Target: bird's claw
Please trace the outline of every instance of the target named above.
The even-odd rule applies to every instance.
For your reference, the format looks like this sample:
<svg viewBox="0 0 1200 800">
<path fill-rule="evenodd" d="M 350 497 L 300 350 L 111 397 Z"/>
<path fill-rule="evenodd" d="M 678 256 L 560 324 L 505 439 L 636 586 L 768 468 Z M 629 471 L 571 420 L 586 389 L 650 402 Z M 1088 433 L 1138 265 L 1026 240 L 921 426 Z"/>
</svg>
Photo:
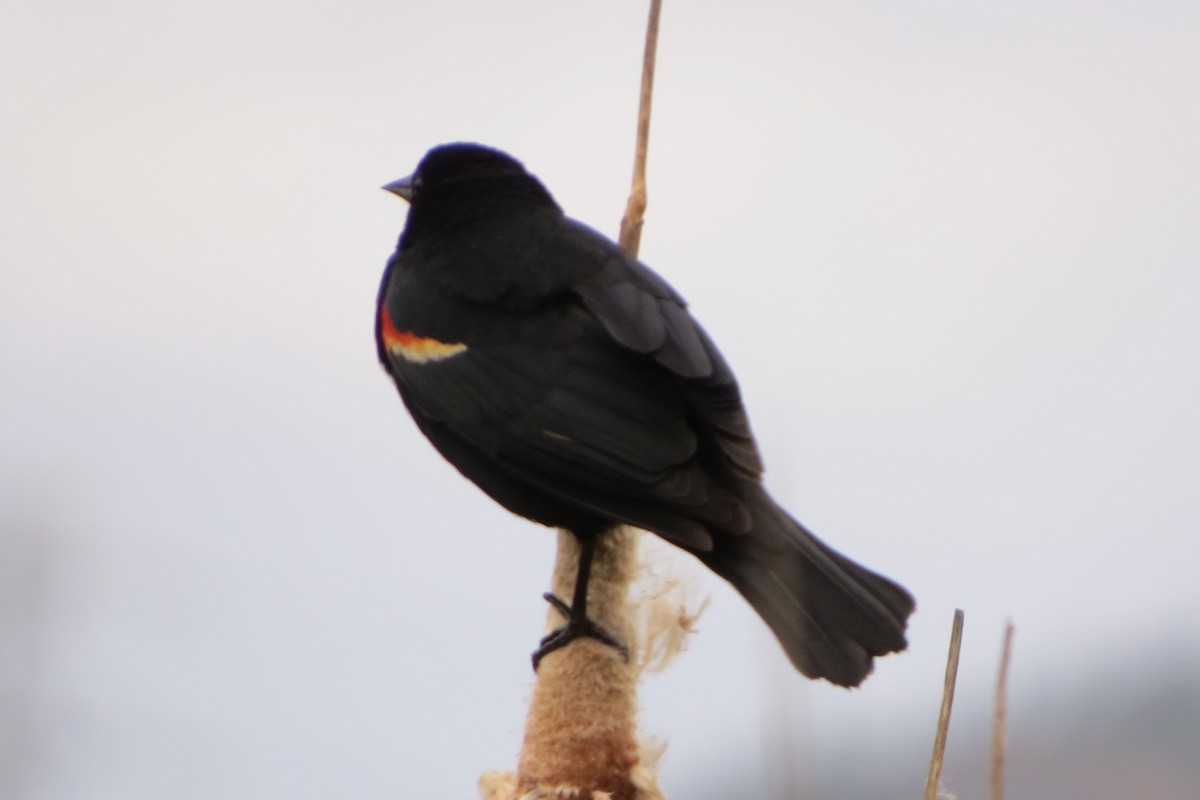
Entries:
<svg viewBox="0 0 1200 800">
<path fill-rule="evenodd" d="M 616 649 L 625 662 L 629 662 L 629 651 L 627 646 L 586 616 L 577 617 L 570 606 L 552 593 L 545 593 L 542 597 L 566 618 L 566 624 L 550 632 L 540 640 L 540 645 L 532 655 L 533 668 L 536 673 L 540 661 L 548 654 L 567 645 L 578 638 L 592 638 Z"/>
</svg>

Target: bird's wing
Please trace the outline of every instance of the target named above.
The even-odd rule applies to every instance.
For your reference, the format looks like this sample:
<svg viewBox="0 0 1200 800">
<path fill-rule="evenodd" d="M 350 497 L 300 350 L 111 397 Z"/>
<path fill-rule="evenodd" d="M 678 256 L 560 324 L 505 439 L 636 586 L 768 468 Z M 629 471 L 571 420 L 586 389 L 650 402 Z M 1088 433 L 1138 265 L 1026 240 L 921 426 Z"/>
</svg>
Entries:
<svg viewBox="0 0 1200 800">
<path fill-rule="evenodd" d="M 397 269 L 382 297 L 379 328 L 381 354 L 414 415 L 442 452 L 465 445 L 476 455 L 569 502 L 582 501 L 597 512 L 657 530 L 672 539 L 671 532 L 634 516 L 639 508 L 670 511 L 731 532 L 749 529 L 749 515 L 728 488 L 731 480 L 757 477 L 762 467 L 732 372 L 703 329 L 692 319 L 683 300 L 663 280 L 598 233 L 568 220 L 544 226 L 524 270 L 496 270 L 519 276 L 509 288 L 480 298 L 433 277 L 434 286 L 411 270 Z M 390 308 L 421 331 L 421 337 L 393 330 L 386 312 Z"/>
<path fill-rule="evenodd" d="M 594 248 L 597 238 L 607 246 L 603 265 L 574 286 L 573 290 L 614 340 L 626 348 L 650 357 L 677 379 L 696 418 L 711 430 L 720 449 L 734 470 L 748 477 L 758 477 L 763 468 L 735 378 L 730 367 L 708 335 L 688 311 L 685 302 L 668 283 L 647 266 L 632 258 L 597 233 L 577 223 L 571 223 L 574 227 L 571 237 L 589 240 Z"/>
<path fill-rule="evenodd" d="M 618 344 L 599 320 L 581 302 L 559 302 L 519 314 L 481 306 L 453 314 L 462 325 L 463 342 L 446 342 L 397 332 L 381 310 L 381 349 L 408 405 L 435 444 L 452 460 L 477 456 L 523 482 L 566 501 L 584 504 L 595 512 L 655 530 L 698 551 L 712 546 L 702 526 L 711 523 L 729 531 L 748 527 L 748 514 L 733 496 L 710 480 L 697 456 L 704 433 L 696 430 L 692 411 L 673 374 L 635 350 Z M 661 523 L 661 512 L 666 510 L 676 519 L 695 519 L 701 526 Z M 454 437 L 451 447 L 469 446 L 472 452 L 447 453 L 445 437 Z"/>
</svg>

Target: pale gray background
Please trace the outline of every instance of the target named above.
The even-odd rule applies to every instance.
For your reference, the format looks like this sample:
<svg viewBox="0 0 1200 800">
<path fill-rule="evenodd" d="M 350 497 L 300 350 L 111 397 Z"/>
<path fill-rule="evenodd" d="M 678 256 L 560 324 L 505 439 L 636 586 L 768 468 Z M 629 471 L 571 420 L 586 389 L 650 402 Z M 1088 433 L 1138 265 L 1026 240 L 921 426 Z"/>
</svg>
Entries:
<svg viewBox="0 0 1200 800">
<path fill-rule="evenodd" d="M 10 3 L 0 36 L 0 796 L 24 800 L 193 798 L 472 797 L 479 772 L 514 765 L 554 536 L 501 511 L 439 459 L 413 427 L 375 360 L 371 331 L 376 285 L 407 208 L 375 187 L 410 171 L 429 145 L 463 138 L 500 146 L 524 160 L 571 214 L 615 235 L 628 184 L 645 9 L 639 2 L 338 2 L 113 0 L 107 3 Z M 1200 596 L 1196 540 L 1200 490 L 1200 6 L 1192 2 L 850 2 L 834 3 L 669 2 L 663 20 L 643 257 L 682 291 L 738 369 L 777 497 L 836 546 L 903 581 L 920 600 L 907 655 L 884 659 L 863 689 L 850 693 L 797 678 L 757 619 L 733 592 L 679 558 L 714 603 L 683 660 L 645 687 L 645 731 L 671 739 L 662 778 L 674 797 L 732 796 L 716 785 L 735 776 L 742 797 L 782 796 L 780 763 L 794 760 L 793 781 L 818 788 L 867 774 L 917 797 L 937 706 L 952 608 L 965 607 L 968 621 L 948 782 L 963 797 L 978 796 L 983 766 L 959 746 L 983 732 L 1004 620 L 1016 621 L 1013 751 L 1047 743 L 1042 726 L 1055 702 L 1130 702 L 1200 662 Z M 1186 740 L 1200 729 L 1194 684 L 1164 696 Z M 1119 741 L 1088 756 L 1098 766 L 1128 748 Z"/>
</svg>

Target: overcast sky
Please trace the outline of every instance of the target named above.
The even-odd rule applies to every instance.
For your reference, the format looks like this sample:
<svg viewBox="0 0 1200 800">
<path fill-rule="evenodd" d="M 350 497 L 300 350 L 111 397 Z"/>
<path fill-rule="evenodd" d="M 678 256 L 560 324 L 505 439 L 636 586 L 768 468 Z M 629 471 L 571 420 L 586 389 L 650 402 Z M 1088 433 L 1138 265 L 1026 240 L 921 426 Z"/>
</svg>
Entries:
<svg viewBox="0 0 1200 800">
<path fill-rule="evenodd" d="M 162 2 L 115 0 L 101 4 L 25 3 L 6 11 L 0 49 L 0 553 L 4 634 L 19 642 L 0 673 L 14 755 L 0 770 L 18 800 L 282 797 L 472 797 L 479 772 L 514 766 L 555 537 L 495 507 L 423 442 L 376 362 L 371 333 L 375 290 L 407 208 L 376 187 L 409 172 L 432 144 L 471 139 L 507 149 L 541 177 L 568 213 L 614 236 L 628 190 L 645 11 L 643 2 Z M 777 499 L 834 546 L 905 583 L 919 600 L 908 653 L 883 659 L 860 691 L 804 682 L 737 594 L 679 555 L 677 567 L 714 600 L 688 653 L 646 687 L 645 731 L 671 740 L 663 775 L 670 795 L 695 796 L 698 773 L 771 756 L 784 723 L 812 757 L 852 742 L 866 753 L 929 749 L 953 608 L 968 613 L 958 709 L 986 711 L 1004 620 L 1016 622 L 1015 697 L 1071 685 L 1097 662 L 1152 662 L 1165 647 L 1200 652 L 1200 413 L 1200 5 L 1183 1 L 849 3 L 667 3 L 662 24 L 642 257 L 682 292 L 738 371 Z"/>
</svg>

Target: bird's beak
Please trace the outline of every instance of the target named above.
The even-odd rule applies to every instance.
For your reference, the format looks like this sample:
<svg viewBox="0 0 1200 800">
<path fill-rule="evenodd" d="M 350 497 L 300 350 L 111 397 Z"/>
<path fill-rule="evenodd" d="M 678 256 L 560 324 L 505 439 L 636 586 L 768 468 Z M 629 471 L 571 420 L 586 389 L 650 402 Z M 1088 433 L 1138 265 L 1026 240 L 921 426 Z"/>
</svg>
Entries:
<svg viewBox="0 0 1200 800">
<path fill-rule="evenodd" d="M 381 188 L 398 196 L 411 203 L 413 196 L 413 176 L 411 175 L 391 182 L 384 185 Z"/>
</svg>

